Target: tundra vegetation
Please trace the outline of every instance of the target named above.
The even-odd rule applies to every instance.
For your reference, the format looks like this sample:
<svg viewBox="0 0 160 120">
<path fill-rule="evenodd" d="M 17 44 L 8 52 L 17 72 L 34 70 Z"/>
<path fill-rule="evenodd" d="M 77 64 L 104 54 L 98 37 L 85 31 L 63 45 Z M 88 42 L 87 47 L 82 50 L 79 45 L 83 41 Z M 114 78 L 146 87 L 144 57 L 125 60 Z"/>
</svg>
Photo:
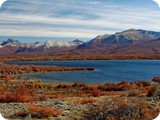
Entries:
<svg viewBox="0 0 160 120">
<path fill-rule="evenodd" d="M 158 77 L 153 78 L 151 81 L 142 81 L 130 82 L 122 81 L 118 83 L 106 83 L 103 85 L 90 85 L 78 82 L 74 83 L 61 83 L 43 82 L 39 80 L 33 79 L 26 79 L 21 77 L 21 75 L 26 74 L 44 72 L 64 71 L 79 70 L 94 70 L 94 68 L 74 68 L 70 67 L 48 66 L 24 65 L 13 65 L 3 64 L 8 59 L 4 57 L 0 65 L 0 110 L 5 117 L 9 119 L 42 119 L 49 118 L 53 119 L 55 118 L 75 120 L 75 119 L 86 120 L 119 120 L 123 119 L 142 120 L 151 120 L 157 116 L 160 110 L 160 78 Z M 12 57 L 7 61 L 17 61 L 17 56 L 14 60 Z M 9 108 L 13 112 L 7 113 L 7 112 Z M 7 106 L 15 105 L 13 108 Z M 23 109 L 22 106 L 26 106 Z"/>
</svg>

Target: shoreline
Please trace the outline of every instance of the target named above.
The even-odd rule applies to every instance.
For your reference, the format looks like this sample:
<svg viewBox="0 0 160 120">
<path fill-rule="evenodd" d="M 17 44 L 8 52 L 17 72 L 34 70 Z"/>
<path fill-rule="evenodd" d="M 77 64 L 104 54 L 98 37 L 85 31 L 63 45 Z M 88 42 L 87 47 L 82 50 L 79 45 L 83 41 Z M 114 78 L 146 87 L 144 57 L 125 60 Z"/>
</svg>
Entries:
<svg viewBox="0 0 160 120">
<path fill-rule="evenodd" d="M 12 120 L 23 119 L 28 119 L 32 120 L 41 118 L 43 120 L 47 119 L 51 119 L 56 120 L 56 119 L 67 120 L 76 120 L 74 119 L 80 120 L 86 116 L 95 116 L 91 113 L 97 113 L 97 118 L 99 113 L 104 112 L 110 110 L 101 111 L 97 108 L 105 108 L 103 107 L 114 102 L 118 108 L 118 110 L 126 106 L 125 109 L 129 111 L 126 112 L 130 112 L 130 104 L 133 104 L 134 109 L 138 109 L 140 106 L 142 110 L 142 114 L 147 118 L 146 113 L 153 118 L 159 114 L 160 110 L 160 97 L 157 90 L 154 88 L 160 88 L 160 84 L 152 84 L 148 81 L 144 81 L 130 82 L 123 81 L 115 83 L 96 84 L 96 85 L 92 84 L 77 82 L 72 83 L 66 82 L 57 83 L 55 82 L 46 82 L 40 79 L 34 79 L 30 78 L 26 79 L 22 78 L 23 75 L 36 74 L 47 72 L 58 72 L 70 70 L 70 71 L 74 71 L 76 67 L 63 67 L 49 66 L 27 65 L 5 65 L 0 68 L 4 67 L 4 72 L 8 73 L 8 75 L 13 75 L 13 77 L 6 77 L 6 80 L 0 80 L 0 88 L 1 92 L 0 99 L 0 110 L 2 114 L 8 119 Z M 16 73 L 23 73 L 21 74 L 16 74 L 16 78 L 13 73 L 15 72 L 13 68 L 16 68 Z M 77 67 L 78 71 L 81 70 L 86 70 L 87 68 L 81 68 Z M 46 110 L 52 111 L 50 114 L 44 113 Z M 95 68 L 88 68 L 90 70 L 95 70 Z M 159 78 L 156 78 L 155 81 L 159 81 Z M 114 108 L 114 112 L 118 111 Z M 134 114 L 135 111 L 129 114 Z M 28 109 L 32 107 L 34 109 Z M 148 113 L 145 111 L 151 111 Z M 57 113 L 55 116 L 55 111 Z M 31 73 L 24 73 L 29 72 Z"/>
</svg>

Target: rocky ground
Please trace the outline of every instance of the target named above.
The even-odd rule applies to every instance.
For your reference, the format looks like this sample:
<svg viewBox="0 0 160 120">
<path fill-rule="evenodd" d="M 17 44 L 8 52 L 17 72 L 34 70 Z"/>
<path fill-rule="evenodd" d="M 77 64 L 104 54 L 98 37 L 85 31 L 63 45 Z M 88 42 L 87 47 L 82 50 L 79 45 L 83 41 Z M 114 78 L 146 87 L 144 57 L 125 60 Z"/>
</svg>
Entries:
<svg viewBox="0 0 160 120">
<path fill-rule="evenodd" d="M 96 103 L 92 104 L 93 103 L 85 104 L 74 104 L 74 102 L 78 100 L 82 99 L 84 98 L 77 97 L 73 97 L 71 98 L 59 99 L 55 99 L 42 102 L 35 102 L 31 104 L 36 105 L 38 105 L 45 106 L 53 108 L 57 108 L 58 109 L 63 110 L 63 112 L 61 116 L 53 118 L 52 117 L 48 118 L 43 119 L 45 120 L 47 119 L 52 120 L 71 120 L 80 119 L 80 118 L 83 113 L 89 106 L 96 105 Z M 13 114 L 23 110 L 27 110 L 29 103 L 1 103 L 0 106 L 0 110 L 3 116 L 8 119 L 16 120 L 19 117 Z M 33 118 L 32 119 L 29 115 L 22 119 L 27 119 L 32 120 Z M 105 97 L 100 97 L 102 98 L 98 100 L 105 99 Z M 97 97 L 96 99 L 98 99 Z"/>
<path fill-rule="evenodd" d="M 62 115 L 61 115 L 57 117 L 52 117 L 41 119 L 42 120 L 80 120 L 84 114 L 84 113 L 88 111 L 89 108 L 94 106 L 95 107 L 97 106 L 104 101 L 106 102 L 113 101 L 111 100 L 120 96 L 102 96 L 98 97 L 86 97 L 90 99 L 95 99 L 96 101 L 95 103 L 77 104 L 74 102 L 85 99 L 87 98 L 83 97 L 75 97 L 60 99 L 50 99 L 46 101 L 32 103 L 32 105 L 41 106 L 45 106 L 62 110 L 63 111 Z M 27 111 L 28 107 L 31 103 L 1 103 L 0 106 L 0 110 L 3 116 L 9 120 L 37 120 L 40 118 L 33 118 L 28 114 L 22 118 L 14 113 L 18 113 L 20 111 Z M 158 98 L 150 97 L 152 98 L 141 98 L 137 97 L 136 99 L 145 99 L 146 102 L 149 103 L 151 108 L 155 110 L 159 110 L 160 106 L 160 99 Z M 122 97 L 122 100 L 127 101 L 129 101 L 130 99 L 134 99 L 136 98 L 132 98 Z M 157 114 L 157 112 L 155 116 L 159 115 Z M 92 112 L 91 110 L 90 112 Z"/>
</svg>

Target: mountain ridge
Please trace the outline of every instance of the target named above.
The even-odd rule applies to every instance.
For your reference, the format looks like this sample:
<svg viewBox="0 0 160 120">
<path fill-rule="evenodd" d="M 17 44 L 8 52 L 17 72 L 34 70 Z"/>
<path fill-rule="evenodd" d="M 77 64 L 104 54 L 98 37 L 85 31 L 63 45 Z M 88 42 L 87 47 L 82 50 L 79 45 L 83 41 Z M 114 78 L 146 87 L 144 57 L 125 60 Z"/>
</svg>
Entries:
<svg viewBox="0 0 160 120">
<path fill-rule="evenodd" d="M 63 50 L 76 48 L 77 46 L 84 43 L 83 41 L 78 40 L 74 41 L 76 40 L 69 42 L 71 41 L 58 41 L 50 40 L 42 42 L 28 43 L 21 43 L 20 41 L 12 39 L 11 37 L 10 39 L 3 41 L 0 43 L 0 48 L 2 52 L 2 48 L 3 49 L 4 49 L 3 51 L 8 51 L 7 54 L 10 53 L 16 53 L 33 52 L 51 52 L 53 50 L 59 50 L 57 51 Z M 15 49 L 13 50 L 11 52 L 11 49 Z M 2 54 L 1 52 L 0 53 Z"/>
<path fill-rule="evenodd" d="M 128 29 L 130 30 L 126 30 L 121 32 L 117 32 L 114 34 L 107 35 L 109 34 L 100 35 L 85 43 L 77 47 L 77 49 L 85 49 L 102 48 L 107 47 L 111 49 L 118 47 L 123 47 L 128 45 L 141 44 L 142 42 L 156 40 L 157 38 L 158 40 L 160 36 L 160 32 L 149 31 L 140 29 Z"/>
<path fill-rule="evenodd" d="M 66 51 L 65 54 L 69 50 L 73 51 L 77 51 L 81 54 L 91 54 L 95 53 L 100 54 L 136 54 L 136 52 L 141 53 L 145 53 L 147 52 L 152 54 L 159 53 L 160 53 L 160 32 L 138 29 L 129 29 L 121 32 L 117 32 L 114 34 L 107 34 L 99 35 L 96 37 L 86 42 L 81 41 L 77 39 L 76 39 L 72 41 L 54 41 L 50 40 L 42 42 L 28 43 L 22 43 L 17 40 L 9 39 L 0 43 L 0 54 L 5 53 L 7 50 L 6 54 L 11 53 L 9 54 L 28 53 L 54 53 L 62 51 Z"/>
</svg>

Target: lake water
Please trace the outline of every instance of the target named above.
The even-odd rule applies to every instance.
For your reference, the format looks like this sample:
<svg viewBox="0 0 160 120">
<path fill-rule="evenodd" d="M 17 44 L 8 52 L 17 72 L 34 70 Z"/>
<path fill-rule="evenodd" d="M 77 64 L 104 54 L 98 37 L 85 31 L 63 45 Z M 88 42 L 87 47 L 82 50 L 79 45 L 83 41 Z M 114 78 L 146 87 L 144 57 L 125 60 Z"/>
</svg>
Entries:
<svg viewBox="0 0 160 120">
<path fill-rule="evenodd" d="M 29 78 L 36 78 L 41 79 L 45 81 L 64 82 L 75 82 L 77 81 L 85 83 L 100 83 L 102 84 L 108 82 L 119 82 L 123 80 L 130 82 L 132 81 L 141 80 L 150 80 L 154 77 L 156 76 L 160 76 L 160 61 L 158 60 L 91 60 L 87 61 L 52 61 L 32 62 L 13 62 L 9 64 L 17 64 L 22 65 L 26 64 L 43 65 L 56 65 L 60 66 L 79 67 L 93 67 L 97 69 L 94 71 L 74 71 L 56 72 L 46 73 L 34 74 L 26 75 L 22 77 Z"/>
</svg>

